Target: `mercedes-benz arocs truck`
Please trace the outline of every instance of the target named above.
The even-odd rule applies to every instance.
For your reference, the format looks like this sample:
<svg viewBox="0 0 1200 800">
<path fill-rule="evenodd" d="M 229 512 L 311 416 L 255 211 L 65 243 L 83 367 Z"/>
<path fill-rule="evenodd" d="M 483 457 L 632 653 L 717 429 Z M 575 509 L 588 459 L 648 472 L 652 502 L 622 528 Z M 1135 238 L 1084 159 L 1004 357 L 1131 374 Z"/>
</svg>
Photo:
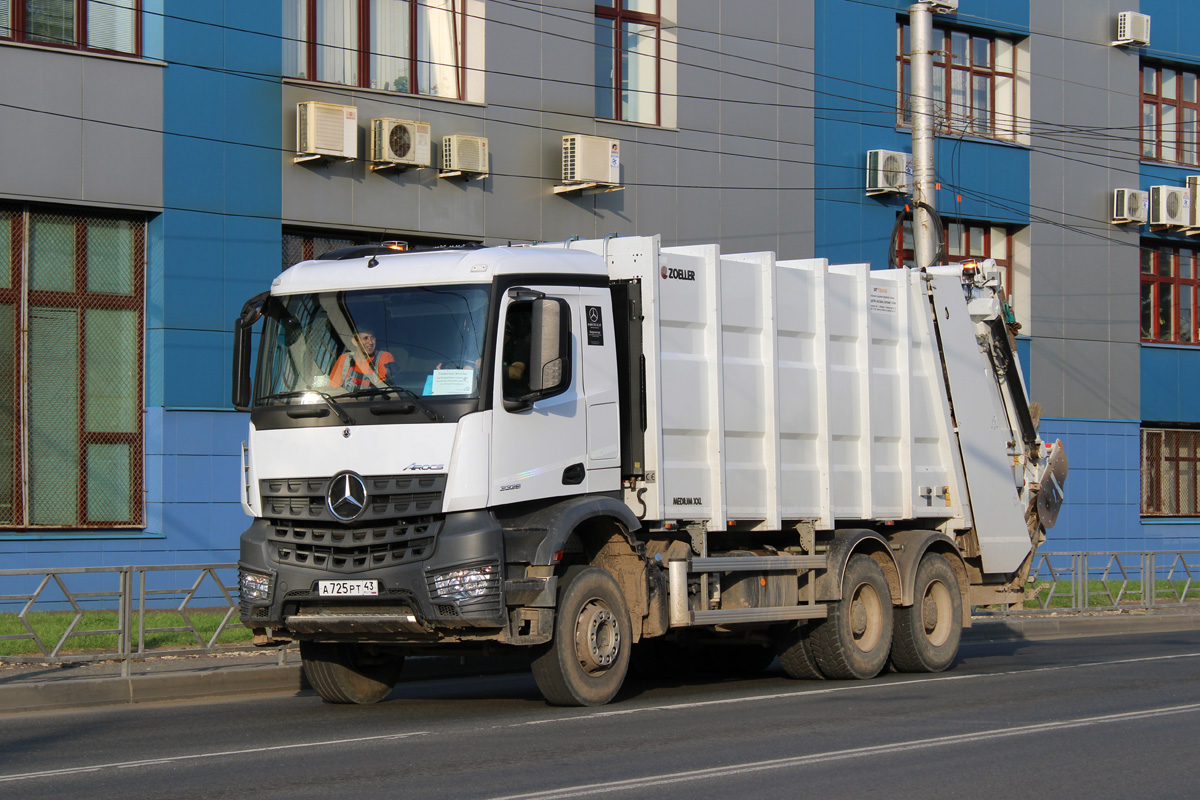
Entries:
<svg viewBox="0 0 1200 800">
<path fill-rule="evenodd" d="M 253 522 L 240 538 L 240 617 L 263 646 L 298 640 L 306 676 L 327 702 L 369 703 L 387 696 L 409 655 L 528 652 L 538 687 L 551 704 L 596 705 L 613 699 L 632 664 L 644 670 L 765 668 L 777 654 L 792 677 L 867 679 L 885 669 L 939 672 L 952 664 L 973 606 L 1019 603 L 1035 550 L 1058 513 L 1067 467 L 1061 444 L 1039 440 L 1037 407 L 1029 405 L 996 274 L 977 264 L 886 270 L 811 260 L 780 261 L 770 252 L 727 255 L 717 245 L 662 247 L 658 236 L 394 253 L 383 247 L 337 252 L 295 265 L 247 304 L 235 325 L 233 401 L 251 415 L 242 468 L 242 502 Z M 251 354 L 257 320 L 263 320 L 252 381 Z"/>
</svg>

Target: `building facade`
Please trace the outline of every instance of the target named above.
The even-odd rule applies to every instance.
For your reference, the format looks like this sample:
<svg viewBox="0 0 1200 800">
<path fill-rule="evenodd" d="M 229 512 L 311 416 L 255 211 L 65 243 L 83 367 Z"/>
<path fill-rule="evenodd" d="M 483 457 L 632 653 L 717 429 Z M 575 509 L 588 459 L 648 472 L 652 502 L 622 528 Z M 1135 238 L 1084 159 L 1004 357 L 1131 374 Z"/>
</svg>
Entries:
<svg viewBox="0 0 1200 800">
<path fill-rule="evenodd" d="M 0 0 L 0 72 L 12 77 L 0 89 L 0 260 L 10 266 L 0 294 L 0 446 L 0 551 L 8 568 L 234 561 L 246 520 L 238 500 L 246 417 L 230 406 L 232 321 L 244 303 L 290 263 L 348 244 L 400 240 L 413 244 L 500 243 L 658 233 L 668 245 L 717 241 L 725 250 L 887 265 L 912 259 L 903 194 L 867 193 L 868 151 L 910 152 L 906 3 L 851 0 L 606 0 L 277 0 L 195 3 L 166 0 Z M 1181 224 L 1113 223 L 1114 191 L 1124 188 L 1182 202 L 1197 164 L 1199 47 L 1187 39 L 1184 0 L 1012 2 L 961 0 L 958 12 L 938 17 L 938 197 L 947 260 L 994 257 L 1012 300 L 1030 394 L 1042 404 L 1043 436 L 1063 438 L 1072 462 L 1068 498 L 1049 549 L 1122 550 L 1200 548 L 1200 409 L 1194 401 L 1200 247 Z M 563 189 L 563 137 L 578 134 L 614 141 L 618 185 Z M 1151 44 L 1114 45 L 1120 11 L 1152 19 Z M 446 136 L 470 169 L 443 163 Z"/>
</svg>

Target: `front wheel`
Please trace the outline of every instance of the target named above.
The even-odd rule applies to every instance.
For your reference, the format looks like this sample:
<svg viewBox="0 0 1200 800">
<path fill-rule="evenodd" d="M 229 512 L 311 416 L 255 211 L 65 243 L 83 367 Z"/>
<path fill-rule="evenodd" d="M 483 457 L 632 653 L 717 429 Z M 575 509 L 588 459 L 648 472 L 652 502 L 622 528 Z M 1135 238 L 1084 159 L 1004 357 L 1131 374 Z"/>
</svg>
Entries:
<svg viewBox="0 0 1200 800">
<path fill-rule="evenodd" d="M 850 556 L 843 576 L 841 600 L 830 605 L 827 618 L 818 624 L 812 632 L 812 651 L 821 672 L 831 679 L 869 679 L 881 672 L 887 663 L 893 632 L 893 619 L 891 598 L 885 574 L 879 564 L 869 556 L 860 553 Z"/>
<path fill-rule="evenodd" d="M 300 650 L 304 672 L 310 684 L 325 702 L 344 704 L 373 704 L 385 698 L 395 685 L 402 671 L 403 657 L 386 651 L 353 644 L 300 641 Z"/>
<path fill-rule="evenodd" d="M 954 569 L 943 556 L 927 552 L 918 566 L 914 588 L 914 605 L 895 609 L 895 638 L 892 648 L 891 660 L 894 667 L 900 672 L 939 672 L 948 668 L 956 657 L 961 636 L 962 602 L 959 584 Z"/>
<path fill-rule="evenodd" d="M 541 647 L 532 662 L 532 672 L 540 690 L 550 704 L 568 706 L 597 706 L 609 702 L 621 688 L 629 666 L 632 632 L 628 609 L 619 586 L 609 573 L 599 568 L 575 566 L 566 571 L 560 588 L 552 642 Z"/>
</svg>

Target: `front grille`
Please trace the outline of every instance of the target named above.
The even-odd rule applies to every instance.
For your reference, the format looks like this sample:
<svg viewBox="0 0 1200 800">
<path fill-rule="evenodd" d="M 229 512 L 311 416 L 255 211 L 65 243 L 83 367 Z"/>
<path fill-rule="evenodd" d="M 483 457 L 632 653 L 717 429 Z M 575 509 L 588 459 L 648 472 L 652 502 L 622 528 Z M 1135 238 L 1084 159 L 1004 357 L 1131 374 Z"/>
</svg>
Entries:
<svg viewBox="0 0 1200 800">
<path fill-rule="evenodd" d="M 438 514 L 441 510 L 446 481 L 446 474 L 427 475 L 363 476 L 367 491 L 366 509 L 355 523 Z M 309 523 L 318 522 L 338 523 L 326 504 L 331 477 L 322 478 L 266 479 L 259 481 L 264 517 L 277 520 L 301 520 Z"/>
<path fill-rule="evenodd" d="M 442 524 L 441 517 L 419 517 L 388 526 L 353 528 L 308 527 L 286 522 L 273 524 L 268 540 L 273 559 L 281 565 L 293 565 L 321 569 L 329 572 L 352 573 L 422 561 L 432 555 L 436 538 Z"/>
</svg>

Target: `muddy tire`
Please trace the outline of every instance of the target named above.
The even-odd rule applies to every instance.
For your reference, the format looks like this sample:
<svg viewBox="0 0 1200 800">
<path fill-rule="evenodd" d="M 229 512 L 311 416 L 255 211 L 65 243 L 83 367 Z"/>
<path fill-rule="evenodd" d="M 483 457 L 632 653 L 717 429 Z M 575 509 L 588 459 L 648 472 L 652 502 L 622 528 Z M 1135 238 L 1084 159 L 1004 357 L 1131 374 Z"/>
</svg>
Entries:
<svg viewBox="0 0 1200 800">
<path fill-rule="evenodd" d="M 894 640 L 892 645 L 891 662 L 898 672 L 939 672 L 948 668 L 955 660 L 961 637 L 962 603 L 960 588 L 956 572 L 943 556 L 927 552 L 918 566 L 914 588 L 914 605 L 894 608 Z"/>
<path fill-rule="evenodd" d="M 793 679 L 810 680 L 822 680 L 826 677 L 821 671 L 813 653 L 811 639 L 812 626 L 808 624 L 800 624 L 793 628 L 779 640 L 777 649 L 780 661 L 786 674 Z"/>
<path fill-rule="evenodd" d="M 403 656 L 348 643 L 331 643 L 300 641 L 300 651 L 305 675 L 309 683 L 325 702 L 343 704 L 373 704 L 385 698 L 396 684 L 403 668 Z"/>
<path fill-rule="evenodd" d="M 855 554 L 850 557 L 843 576 L 841 600 L 830 605 L 827 618 L 816 625 L 811 636 L 813 654 L 821 672 L 830 679 L 869 679 L 880 673 L 887 664 L 893 634 L 893 617 L 891 599 L 886 578 L 881 567 L 869 555 Z"/>
<path fill-rule="evenodd" d="M 627 605 L 616 581 L 609 573 L 599 568 L 575 566 L 568 569 L 560 585 L 553 640 L 540 648 L 533 658 L 532 669 L 535 680 L 545 699 L 551 704 L 569 706 L 597 706 L 609 702 L 621 688 L 629 666 L 632 638 L 631 625 Z"/>
</svg>

